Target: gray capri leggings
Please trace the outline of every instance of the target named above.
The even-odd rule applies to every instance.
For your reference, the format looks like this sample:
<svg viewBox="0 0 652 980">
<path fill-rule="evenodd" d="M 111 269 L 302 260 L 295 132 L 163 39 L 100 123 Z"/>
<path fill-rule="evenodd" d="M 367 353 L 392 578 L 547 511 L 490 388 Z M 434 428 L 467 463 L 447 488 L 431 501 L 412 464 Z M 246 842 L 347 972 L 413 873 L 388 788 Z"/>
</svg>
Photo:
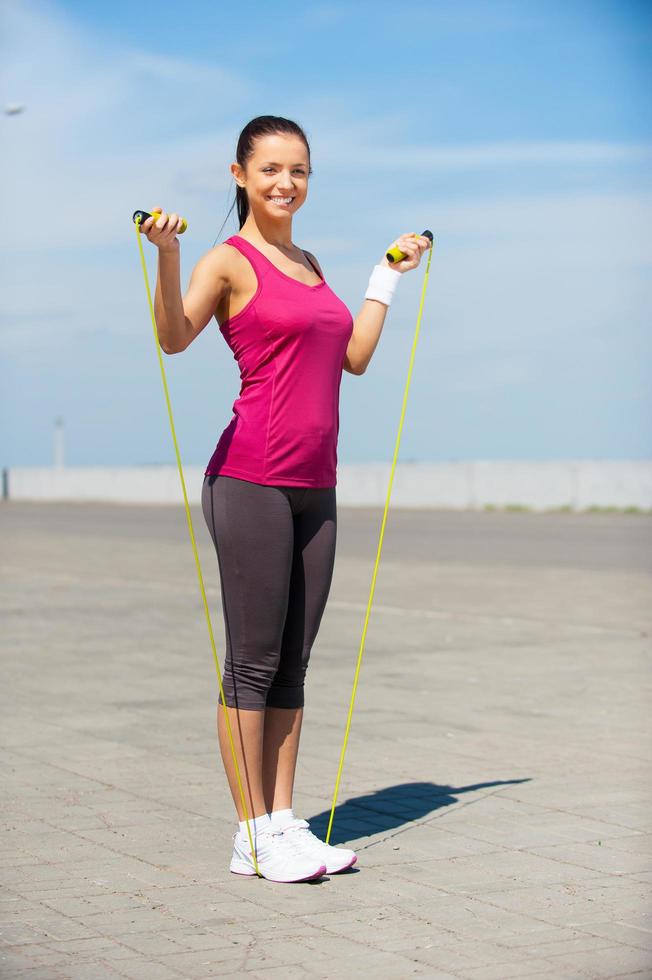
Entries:
<svg viewBox="0 0 652 980">
<path fill-rule="evenodd" d="M 326 604 L 333 573 L 336 541 L 336 488 L 269 486 L 221 474 L 205 475 L 201 495 L 203 513 L 217 552 L 226 636 L 226 650 L 222 682 L 227 705 L 246 709 L 293 708 L 304 706 L 304 680 L 311 650 Z"/>
</svg>

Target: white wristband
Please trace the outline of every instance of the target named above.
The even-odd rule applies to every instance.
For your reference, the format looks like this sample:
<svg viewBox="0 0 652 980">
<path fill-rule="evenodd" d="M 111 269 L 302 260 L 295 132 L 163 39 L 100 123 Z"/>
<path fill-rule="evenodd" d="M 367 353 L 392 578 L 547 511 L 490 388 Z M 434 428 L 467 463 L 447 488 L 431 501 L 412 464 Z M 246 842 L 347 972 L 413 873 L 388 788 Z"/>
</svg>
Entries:
<svg viewBox="0 0 652 980">
<path fill-rule="evenodd" d="M 378 300 L 389 307 L 391 303 L 398 281 L 402 275 L 399 271 L 383 265 L 378 264 L 373 267 L 364 299 L 369 299 Z"/>
</svg>

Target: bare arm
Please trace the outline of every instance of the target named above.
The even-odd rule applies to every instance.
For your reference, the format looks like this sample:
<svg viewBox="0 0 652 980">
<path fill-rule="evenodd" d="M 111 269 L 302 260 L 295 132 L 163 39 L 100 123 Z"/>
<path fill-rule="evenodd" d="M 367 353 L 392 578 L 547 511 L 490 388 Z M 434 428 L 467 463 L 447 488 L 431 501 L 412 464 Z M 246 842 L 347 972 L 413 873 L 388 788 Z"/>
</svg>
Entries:
<svg viewBox="0 0 652 980">
<path fill-rule="evenodd" d="M 183 351 L 204 328 L 216 311 L 231 282 L 228 266 L 228 256 L 231 250 L 221 245 L 205 254 L 195 266 L 185 298 L 181 296 L 180 279 L 180 252 L 179 241 L 176 235 L 182 219 L 175 212 L 169 215 L 157 206 L 142 225 L 142 231 L 158 250 L 158 265 L 154 304 L 154 314 L 160 347 L 166 353 L 171 354 Z"/>
<path fill-rule="evenodd" d="M 170 249 L 159 249 L 158 270 L 154 307 L 160 346 L 165 353 L 172 354 L 185 350 L 204 328 L 214 314 L 221 299 L 230 283 L 227 267 L 228 257 L 221 245 L 211 250 L 200 259 L 193 270 L 186 294 L 182 298 L 180 284 L 180 250 L 178 242 Z"/>
<path fill-rule="evenodd" d="M 379 341 L 388 309 L 388 306 L 378 300 L 365 299 L 359 312 L 354 321 L 354 329 L 348 344 L 344 364 L 345 369 L 356 375 L 362 375 L 365 371 Z"/>
<path fill-rule="evenodd" d="M 365 299 L 357 316 L 354 321 L 354 328 L 347 348 L 344 368 L 359 376 L 365 372 L 379 341 L 389 306 L 379 300 Z M 391 265 L 385 255 L 378 264 L 392 268 L 402 274 L 418 265 L 422 254 L 430 245 L 430 241 L 425 237 L 409 233 L 399 236 L 395 243 L 405 252 L 406 258 Z"/>
</svg>

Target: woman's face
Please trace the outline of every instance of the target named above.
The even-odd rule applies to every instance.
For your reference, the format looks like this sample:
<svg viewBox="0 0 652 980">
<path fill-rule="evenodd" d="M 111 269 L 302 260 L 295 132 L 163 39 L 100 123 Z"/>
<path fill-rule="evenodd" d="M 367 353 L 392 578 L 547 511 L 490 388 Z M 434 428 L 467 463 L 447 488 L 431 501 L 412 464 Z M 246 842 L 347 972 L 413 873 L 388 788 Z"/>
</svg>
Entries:
<svg viewBox="0 0 652 980">
<path fill-rule="evenodd" d="M 253 154 L 248 161 L 244 171 L 235 163 L 231 168 L 240 185 L 246 187 L 250 208 L 256 212 L 262 212 L 272 217 L 295 212 L 303 203 L 307 195 L 309 168 L 308 150 L 300 138 L 293 135 L 274 134 L 260 137 L 255 141 Z"/>
</svg>

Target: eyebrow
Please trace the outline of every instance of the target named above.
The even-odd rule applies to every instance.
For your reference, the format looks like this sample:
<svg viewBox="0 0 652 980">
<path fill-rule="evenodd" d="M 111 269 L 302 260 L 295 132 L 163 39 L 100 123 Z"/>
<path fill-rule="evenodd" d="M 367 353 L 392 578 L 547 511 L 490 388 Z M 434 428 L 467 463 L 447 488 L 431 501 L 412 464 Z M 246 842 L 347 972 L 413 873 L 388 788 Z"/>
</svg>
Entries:
<svg viewBox="0 0 652 980">
<path fill-rule="evenodd" d="M 282 164 L 275 162 L 270 161 L 266 161 L 261 164 L 262 165 L 268 165 L 281 166 Z M 302 162 L 298 162 L 300 163 L 296 163 L 292 166 L 300 166 L 304 167 L 307 165 Z"/>
</svg>

